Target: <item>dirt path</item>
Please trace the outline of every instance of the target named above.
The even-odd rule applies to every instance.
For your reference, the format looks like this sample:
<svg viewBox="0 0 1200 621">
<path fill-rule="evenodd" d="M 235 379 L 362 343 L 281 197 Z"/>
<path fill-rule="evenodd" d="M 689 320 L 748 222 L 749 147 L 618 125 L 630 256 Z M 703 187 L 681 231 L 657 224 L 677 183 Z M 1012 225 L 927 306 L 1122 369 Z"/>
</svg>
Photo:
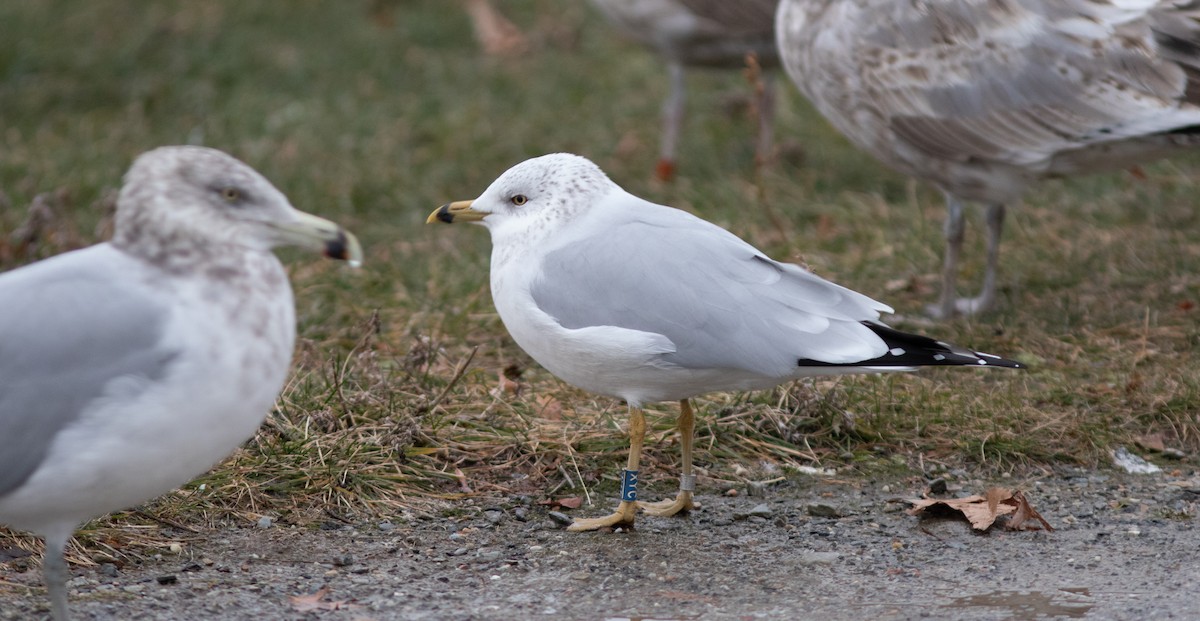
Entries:
<svg viewBox="0 0 1200 621">
<path fill-rule="evenodd" d="M 643 518 L 635 532 L 576 534 L 563 532 L 542 507 L 508 499 L 475 499 L 453 505 L 445 515 L 379 524 L 233 529 L 188 535 L 182 554 L 119 570 L 75 569 L 71 603 L 81 619 L 377 619 L 877 619 L 1200 619 L 1200 535 L 1195 516 L 1200 500 L 1200 478 L 1197 474 L 1132 476 L 1089 472 L 1066 472 L 1019 485 L 1058 531 L 974 533 L 962 520 L 913 518 L 894 499 L 919 495 L 925 483 L 799 478 L 764 490 L 761 496 L 726 497 L 720 489 L 702 489 L 704 509 L 684 519 Z M 0 565 L 1 620 L 46 618 L 45 599 L 40 584 L 36 563 Z M 324 590 L 323 605 L 348 604 L 339 610 L 298 611 L 290 597 Z M 966 492 L 987 487 L 982 481 L 960 482 Z M 571 513 L 593 515 L 601 510 L 586 507 Z"/>
</svg>

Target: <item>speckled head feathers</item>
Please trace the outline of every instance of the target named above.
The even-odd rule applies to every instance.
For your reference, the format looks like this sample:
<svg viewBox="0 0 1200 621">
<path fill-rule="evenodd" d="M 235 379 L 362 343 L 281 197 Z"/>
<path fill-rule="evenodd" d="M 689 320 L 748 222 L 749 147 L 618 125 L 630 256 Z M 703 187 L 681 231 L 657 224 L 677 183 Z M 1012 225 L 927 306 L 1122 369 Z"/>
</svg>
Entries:
<svg viewBox="0 0 1200 621">
<path fill-rule="evenodd" d="M 295 211 L 285 196 L 261 175 L 244 163 L 218 150 L 192 146 L 173 146 L 154 149 L 139 156 L 124 177 L 124 184 L 119 194 L 113 243 L 152 260 L 162 260 L 174 250 L 190 252 L 203 248 L 232 244 L 257 249 L 269 249 L 277 242 L 267 228 L 259 225 L 273 221 L 291 219 Z"/>
<path fill-rule="evenodd" d="M 596 164 L 581 156 L 565 153 L 555 153 L 527 160 L 510 168 L 492 183 L 473 203 L 472 209 L 487 215 L 483 223 L 495 232 L 498 226 L 531 226 L 551 220 L 570 219 L 595 204 L 598 198 L 619 189 Z"/>
</svg>

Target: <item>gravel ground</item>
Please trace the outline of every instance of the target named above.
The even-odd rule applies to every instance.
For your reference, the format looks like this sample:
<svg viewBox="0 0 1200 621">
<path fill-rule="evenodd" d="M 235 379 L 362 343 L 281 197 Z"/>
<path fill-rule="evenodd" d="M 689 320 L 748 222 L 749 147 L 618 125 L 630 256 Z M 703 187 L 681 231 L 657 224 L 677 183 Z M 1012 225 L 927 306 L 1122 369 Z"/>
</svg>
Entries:
<svg viewBox="0 0 1200 621">
<path fill-rule="evenodd" d="M 749 495 L 728 496 L 723 489 L 701 489 L 702 509 L 684 518 L 641 518 L 635 531 L 575 534 L 562 531 L 545 508 L 522 498 L 471 499 L 451 504 L 442 515 L 355 525 L 336 523 L 301 527 L 278 524 L 186 534 L 182 551 L 138 565 L 76 569 L 71 583 L 73 611 L 81 619 L 328 619 L 332 620 L 437 619 L 878 619 L 1200 619 L 1200 532 L 1194 519 L 1200 502 L 1200 476 L 1195 472 L 1138 476 L 1073 470 L 1005 485 L 1020 488 L 1057 530 L 976 533 L 961 519 L 911 517 L 899 499 L 919 496 L 929 485 L 924 478 L 887 482 L 849 477 L 795 478 Z M 39 619 L 49 616 L 36 561 L 20 559 L 0 565 L 0 620 Z M 987 482 L 951 478 L 949 496 L 985 491 Z M 312 611 L 291 598 L 316 593 L 327 588 Z M 602 508 L 586 507 L 569 513 L 596 516 Z"/>
</svg>

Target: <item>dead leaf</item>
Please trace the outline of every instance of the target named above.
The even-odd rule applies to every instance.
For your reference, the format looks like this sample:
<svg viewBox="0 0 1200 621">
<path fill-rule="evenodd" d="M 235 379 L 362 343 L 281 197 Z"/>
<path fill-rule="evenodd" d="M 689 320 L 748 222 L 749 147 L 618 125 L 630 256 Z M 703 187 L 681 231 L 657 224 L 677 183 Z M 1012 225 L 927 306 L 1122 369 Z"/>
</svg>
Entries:
<svg viewBox="0 0 1200 621">
<path fill-rule="evenodd" d="M 1010 490 L 1006 488 L 991 488 L 983 495 L 974 495 L 963 498 L 951 499 L 914 499 L 908 500 L 914 507 L 908 511 L 912 515 L 918 515 L 929 509 L 940 506 L 961 513 L 971 524 L 975 530 L 987 531 L 1000 516 L 1010 516 L 1005 528 L 1012 530 L 1027 530 L 1035 528 L 1035 524 L 1026 524 L 1031 520 L 1035 520 L 1047 531 L 1053 530 L 1049 523 L 1037 513 L 1022 492 Z"/>
<path fill-rule="evenodd" d="M 309 595 L 289 596 L 290 603 L 293 609 L 298 612 L 305 612 L 319 610 L 346 610 L 360 607 L 344 600 L 332 601 L 322 601 L 329 591 L 329 587 L 324 587 Z"/>
<path fill-rule="evenodd" d="M 583 499 L 577 496 L 575 497 L 568 497 L 557 499 L 549 499 L 538 502 L 540 503 L 538 504 L 554 508 L 560 507 L 570 509 L 576 509 L 580 507 Z"/>
<path fill-rule="evenodd" d="M 1016 505 L 1016 511 L 1005 525 L 1006 530 L 1036 530 L 1040 528 L 1052 533 L 1054 529 L 1032 506 L 1021 491 L 1015 491 L 1010 501 Z M 1026 524 L 1030 520 L 1035 520 L 1038 522 Z"/>
</svg>

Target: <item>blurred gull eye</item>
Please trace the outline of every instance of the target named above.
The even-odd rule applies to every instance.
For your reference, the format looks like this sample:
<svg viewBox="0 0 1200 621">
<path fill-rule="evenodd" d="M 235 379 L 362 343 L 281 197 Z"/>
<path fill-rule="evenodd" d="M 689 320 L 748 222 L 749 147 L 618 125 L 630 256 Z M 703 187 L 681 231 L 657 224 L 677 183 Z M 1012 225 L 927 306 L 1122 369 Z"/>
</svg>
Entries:
<svg viewBox="0 0 1200 621">
<path fill-rule="evenodd" d="M 221 195 L 224 200 L 230 203 L 238 202 L 242 197 L 242 193 L 237 188 L 231 187 L 226 187 L 220 190 Z"/>
<path fill-rule="evenodd" d="M 517 206 L 522 206 L 528 202 L 528 198 L 524 195 L 519 194 L 512 197 L 511 200 L 512 203 Z"/>
</svg>

